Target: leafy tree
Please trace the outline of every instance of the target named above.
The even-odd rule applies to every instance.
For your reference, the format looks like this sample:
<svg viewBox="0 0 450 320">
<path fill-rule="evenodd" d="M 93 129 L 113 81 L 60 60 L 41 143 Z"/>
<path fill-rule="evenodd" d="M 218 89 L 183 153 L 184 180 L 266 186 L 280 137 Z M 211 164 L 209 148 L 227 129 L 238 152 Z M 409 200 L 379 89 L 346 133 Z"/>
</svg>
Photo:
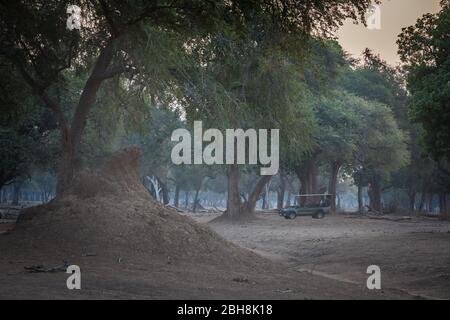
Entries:
<svg viewBox="0 0 450 320">
<path fill-rule="evenodd" d="M 245 39 L 229 40 L 233 45 L 223 47 L 223 36 L 207 44 L 206 48 L 196 49 L 199 53 L 207 52 L 211 56 L 208 63 L 198 76 L 193 87 L 186 88 L 186 94 L 189 100 L 187 111 L 188 120 L 192 121 L 200 118 L 209 126 L 223 129 L 228 128 L 276 128 L 281 129 L 282 153 L 290 149 L 300 152 L 308 146 L 310 116 L 307 108 L 303 104 L 304 85 L 295 65 L 273 47 L 268 48 L 264 41 L 260 44 Z M 228 165 L 228 209 L 226 213 L 228 217 L 237 217 L 243 214 L 253 213 L 258 199 L 266 183 L 270 180 L 271 176 L 263 176 L 254 182 L 254 190 L 243 200 L 239 188 L 239 169 L 237 165 Z"/>
<path fill-rule="evenodd" d="M 326 135 L 325 131 L 332 127 L 337 122 L 329 123 L 329 128 L 326 129 L 328 120 L 326 115 L 328 106 L 333 108 L 333 103 L 326 106 L 321 105 L 326 99 L 330 100 L 337 85 L 341 71 L 346 62 L 344 58 L 344 52 L 337 42 L 329 40 L 325 41 L 316 39 L 311 46 L 310 53 L 305 62 L 304 79 L 310 94 L 306 99 L 313 111 L 314 118 L 313 139 L 311 146 L 306 153 L 297 152 L 296 158 L 289 157 L 287 166 L 290 170 L 295 172 L 300 182 L 300 194 L 312 194 L 318 192 L 318 178 L 321 165 L 323 161 L 328 165 L 328 160 L 321 156 L 322 152 L 326 151 L 327 146 Z M 292 150 L 288 155 L 292 156 Z M 335 172 L 339 171 L 335 166 Z M 302 151 L 297 149 L 293 150 Z"/>
<path fill-rule="evenodd" d="M 365 49 L 363 53 L 363 59 L 362 63 L 349 63 L 350 68 L 347 66 L 343 71 L 343 76 L 339 78 L 342 80 L 341 85 L 348 91 L 353 93 L 358 96 L 372 101 L 376 101 L 387 106 L 393 111 L 395 118 L 398 123 L 400 128 L 404 130 L 409 130 L 410 122 L 407 113 L 407 108 L 408 96 L 405 87 L 404 75 L 401 69 L 391 67 L 387 62 L 381 59 L 379 55 L 374 54 L 370 49 Z"/>
<path fill-rule="evenodd" d="M 449 0 L 442 0 L 441 4 L 442 8 L 438 14 L 427 14 L 418 20 L 415 25 L 403 29 L 398 39 L 399 53 L 407 74 L 407 85 L 411 94 L 410 109 L 410 114 L 413 120 L 421 124 L 424 129 L 423 137 L 427 151 L 436 159 L 450 159 L 450 131 L 449 127 L 450 117 L 450 108 L 449 104 L 450 96 L 450 36 L 448 31 L 450 27 L 450 4 Z"/>
<path fill-rule="evenodd" d="M 342 19 L 362 17 L 370 1 L 347 0 L 343 2 L 329 1 L 311 1 L 306 6 L 301 3 L 270 1 L 263 2 L 233 1 L 213 1 L 206 3 L 195 0 L 165 1 L 142 1 L 138 0 L 120 1 L 75 1 L 71 4 L 80 6 L 84 22 L 80 31 L 67 29 L 66 1 L 35 1 L 23 0 L 11 2 L 2 2 L 0 8 L 0 28 L 1 54 L 13 64 L 33 91 L 53 113 L 61 133 L 62 154 L 58 177 L 57 195 L 62 195 L 72 181 L 75 161 L 83 132 L 91 110 L 96 103 L 97 94 L 106 80 L 120 76 L 135 79 L 137 74 L 145 74 L 152 82 L 150 87 L 155 90 L 163 89 L 172 84 L 173 75 L 179 71 L 179 62 L 184 60 L 175 58 L 185 50 L 186 41 L 195 37 L 205 39 L 209 32 L 245 25 L 246 21 L 253 18 L 270 20 L 277 29 L 291 34 L 300 29 L 303 35 L 311 30 L 323 31 L 330 26 L 337 26 Z M 68 113 L 65 109 L 56 92 L 66 87 L 66 75 L 79 70 L 87 75 L 83 88 Z M 169 40 L 172 50 L 153 50 L 163 39 Z"/>
<path fill-rule="evenodd" d="M 318 161 L 324 162 L 329 169 L 329 175 L 328 192 L 332 195 L 331 208 L 333 213 L 336 209 L 336 201 L 338 177 L 341 168 L 346 164 L 353 163 L 353 159 L 357 146 L 357 129 L 361 120 L 358 116 L 359 108 L 359 101 L 352 95 L 346 92 L 335 92 L 319 98 L 316 107 L 316 115 L 318 124 L 320 128 L 320 133 L 317 145 L 317 148 L 321 148 Z"/>
<path fill-rule="evenodd" d="M 19 182 L 30 177 L 33 172 L 37 169 L 43 169 L 52 164 L 57 153 L 53 131 L 55 125 L 46 109 L 42 107 L 39 101 L 28 94 L 27 90 L 22 90 L 22 83 L 13 69 L 6 65 L 1 65 L 0 68 L 2 76 L 0 79 L 0 85 L 2 92 L 0 100 L 0 189 L 5 185 L 15 182 Z"/>
<path fill-rule="evenodd" d="M 409 154 L 406 144 L 406 137 L 403 131 L 399 129 L 392 112 L 389 108 L 384 105 L 359 99 L 358 108 L 360 118 L 358 132 L 355 156 L 355 180 L 360 188 L 365 176 L 369 184 L 369 192 L 370 204 L 373 210 L 381 211 L 381 196 L 383 188 L 383 183 L 389 180 L 391 173 L 408 164 L 409 160 Z"/>
</svg>

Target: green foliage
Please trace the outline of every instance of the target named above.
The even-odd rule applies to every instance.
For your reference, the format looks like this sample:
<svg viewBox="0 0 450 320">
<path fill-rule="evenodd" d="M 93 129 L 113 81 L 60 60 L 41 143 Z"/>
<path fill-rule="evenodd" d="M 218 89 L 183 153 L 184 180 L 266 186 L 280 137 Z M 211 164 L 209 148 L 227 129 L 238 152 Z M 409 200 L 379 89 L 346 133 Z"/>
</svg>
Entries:
<svg viewBox="0 0 450 320">
<path fill-rule="evenodd" d="M 0 79 L 0 87 L 2 91 L 0 98 L 0 187 L 19 179 L 26 179 L 36 170 L 44 170 L 49 166 L 53 166 L 57 151 L 56 139 L 54 130 L 55 124 L 52 120 L 51 116 L 38 100 L 31 96 L 28 89 L 14 70 L 7 65 L 0 65 L 0 71 L 2 75 Z"/>
<path fill-rule="evenodd" d="M 401 71 L 390 66 L 377 55 L 367 48 L 363 55 L 363 63 L 352 68 L 346 67 L 341 78 L 343 87 L 348 91 L 368 100 L 376 101 L 389 107 L 394 113 L 396 119 L 402 129 L 407 129 L 409 125 L 407 114 L 407 94 L 404 83 L 404 76 Z"/>
<path fill-rule="evenodd" d="M 121 142 L 125 144 L 133 143 L 139 145 L 142 151 L 141 172 L 145 175 L 155 175 L 159 176 L 162 173 L 166 172 L 164 175 L 167 175 L 168 170 L 172 163 L 171 160 L 171 151 L 173 144 L 171 141 L 172 132 L 176 129 L 183 127 L 183 124 L 180 119 L 178 113 L 159 107 L 161 108 L 152 107 L 151 119 L 148 123 L 144 134 L 135 134 L 130 136 L 127 142 Z"/>
<path fill-rule="evenodd" d="M 83 135 L 78 149 L 80 165 L 92 165 L 116 148 L 131 143 L 140 145 L 143 151 L 142 174 L 162 176 L 187 190 L 198 189 L 205 177 L 220 175 L 222 168 L 215 171 L 201 167 L 170 167 L 170 136 L 173 129 L 191 124 L 195 120 L 203 120 L 205 128 L 279 128 L 281 135 L 281 166 L 291 170 L 313 160 L 320 166 L 334 161 L 368 177 L 380 176 L 387 182 L 391 174 L 408 163 L 410 152 L 414 153 L 412 167 L 422 165 L 416 156 L 422 152 L 411 147 L 407 149 L 407 131 L 411 131 L 405 112 L 406 95 L 400 73 L 368 50 L 363 65 L 350 65 L 338 43 L 325 38 L 347 18 L 361 21 L 371 0 L 315 1 L 207 1 L 191 0 L 169 1 L 74 1 L 82 10 L 85 21 L 81 31 L 66 30 L 66 3 L 59 1 L 21 1 L 0 4 L 0 38 L 2 45 L 0 53 L 9 73 L 22 77 L 33 90 L 24 90 L 24 82 L 2 81 L 2 89 L 29 97 L 33 94 L 44 100 L 46 94 L 61 105 L 63 117 L 52 109 L 54 118 L 41 111 L 41 100 L 26 99 L 17 104 L 29 106 L 31 112 L 24 113 L 24 117 L 39 115 L 39 120 L 62 128 L 66 118 L 69 130 L 80 106 L 80 95 L 90 84 L 92 73 L 101 53 L 111 44 L 111 58 L 102 76 L 110 79 L 99 85 L 92 99 L 92 107 L 80 119 Z M 400 41 L 403 59 L 409 63 L 408 85 L 412 94 L 411 115 L 424 125 L 428 144 L 439 155 L 449 153 L 448 114 L 449 87 L 448 32 L 448 4 L 439 16 L 426 16 L 417 26 L 406 29 Z M 23 131 L 24 125 L 10 125 L 18 112 L 2 126 L 5 153 L 12 156 L 1 158 L 9 163 L 29 163 L 39 158 L 32 150 L 46 139 L 55 140 L 50 130 Z M 243 179 L 253 185 L 252 168 L 245 167 Z M 0 104 L 9 105 L 18 98 L 6 95 Z M 27 164 L 19 172 L 31 172 Z"/>
<path fill-rule="evenodd" d="M 328 163 L 335 162 L 342 164 L 354 162 L 353 157 L 356 151 L 358 139 L 358 130 L 363 120 L 361 117 L 360 111 L 362 101 L 353 95 L 343 91 L 334 91 L 325 96 L 318 97 L 315 108 L 317 123 L 320 129 L 317 141 L 317 148 L 320 149 L 320 158 Z"/>
<path fill-rule="evenodd" d="M 391 110 L 384 105 L 378 103 L 368 102 L 360 99 L 358 109 L 359 109 L 360 123 L 357 146 L 357 160 L 362 166 L 378 175 L 388 178 L 390 173 L 408 164 L 409 160 L 409 153 L 407 149 L 405 135 L 399 128 Z"/>
<path fill-rule="evenodd" d="M 413 26 L 403 29 L 398 41 L 400 55 L 406 71 L 408 88 L 411 93 L 410 114 L 413 120 L 421 124 L 424 129 L 423 137 L 427 151 L 436 159 L 445 158 L 450 160 L 450 131 L 449 127 L 450 119 L 450 36 L 448 31 L 450 27 L 450 1 L 441 1 L 442 9 L 438 14 L 426 14 Z"/>
</svg>

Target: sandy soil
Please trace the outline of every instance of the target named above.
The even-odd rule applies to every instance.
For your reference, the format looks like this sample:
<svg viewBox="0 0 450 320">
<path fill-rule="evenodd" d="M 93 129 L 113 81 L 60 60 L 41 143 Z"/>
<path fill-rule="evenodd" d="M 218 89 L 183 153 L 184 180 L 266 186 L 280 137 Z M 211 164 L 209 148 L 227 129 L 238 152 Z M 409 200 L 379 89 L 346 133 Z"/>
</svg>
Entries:
<svg viewBox="0 0 450 320">
<path fill-rule="evenodd" d="M 139 149 L 133 148 L 119 152 L 100 168 L 79 172 L 71 188 L 62 197 L 45 205 L 22 210 L 14 230 L 8 230 L 11 226 L 3 226 L 0 231 L 0 299 L 125 299 L 376 299 L 450 298 L 449 290 L 450 224 L 431 220 L 415 220 L 403 223 L 334 217 L 318 220 L 307 217 L 294 220 L 285 220 L 276 215 L 262 215 L 237 226 L 222 222 L 209 223 L 216 215 L 192 215 L 187 217 L 154 201 L 141 184 L 137 172 Z M 372 264 L 380 265 L 382 272 L 382 290 L 367 290 L 365 269 Z M 73 264 L 81 268 L 81 290 L 69 290 L 66 285 L 66 267 Z M 29 273 L 26 268 L 37 265 L 42 273 Z"/>
<path fill-rule="evenodd" d="M 416 219 L 406 222 L 396 222 L 339 216 L 316 220 L 306 217 L 288 221 L 275 215 L 260 215 L 253 221 L 238 225 L 219 222 L 207 223 L 218 215 L 191 215 L 195 220 L 208 225 L 223 237 L 238 245 L 250 249 L 271 261 L 260 260 L 260 266 L 230 268 L 207 260 L 198 261 L 198 263 L 149 261 L 148 256 L 133 252 L 121 252 L 112 248 L 96 252 L 87 252 L 76 255 L 37 247 L 31 252 L 18 249 L 2 251 L 0 262 L 0 299 L 15 299 L 27 298 L 36 299 L 125 299 L 357 299 L 450 299 L 450 224 L 431 219 Z M 26 273 L 23 267 L 41 263 L 48 267 L 61 265 L 62 259 L 81 266 L 82 272 L 82 290 L 67 290 L 65 282 L 68 276 L 64 273 Z M 372 264 L 380 265 L 382 273 L 382 291 L 371 291 L 366 289 L 366 267 Z M 0 235 L 0 244 L 5 243 L 10 235 Z"/>
<path fill-rule="evenodd" d="M 296 270 L 304 274 L 312 274 L 325 278 L 359 286 L 365 283 L 367 277 L 366 270 L 369 265 L 377 265 L 381 268 L 382 280 L 382 288 L 408 294 L 412 296 L 434 299 L 450 299 L 450 224 L 433 218 L 414 218 L 409 221 L 396 222 L 348 216 L 328 216 L 322 220 L 316 220 L 305 216 L 294 220 L 286 220 L 274 214 L 260 214 L 254 221 L 241 225 L 214 222 L 208 223 L 212 228 L 226 239 L 241 246 L 252 250 L 272 260 L 287 263 L 289 270 Z M 200 222 L 207 223 L 217 215 L 194 215 L 194 219 Z"/>
</svg>

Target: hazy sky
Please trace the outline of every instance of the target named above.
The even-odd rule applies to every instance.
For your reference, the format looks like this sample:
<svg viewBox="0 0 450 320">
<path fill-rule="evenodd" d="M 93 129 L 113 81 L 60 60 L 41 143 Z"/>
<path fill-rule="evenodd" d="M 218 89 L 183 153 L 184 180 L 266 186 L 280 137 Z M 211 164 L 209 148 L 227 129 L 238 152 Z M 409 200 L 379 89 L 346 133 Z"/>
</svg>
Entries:
<svg viewBox="0 0 450 320">
<path fill-rule="evenodd" d="M 440 8 L 439 4 L 440 0 L 383 0 L 380 6 L 381 12 L 381 30 L 370 30 L 362 25 L 355 25 L 350 21 L 346 22 L 337 33 L 338 38 L 340 43 L 344 49 L 355 56 L 359 57 L 362 51 L 367 47 L 372 49 L 391 64 L 396 65 L 399 61 L 396 42 L 398 36 L 401 32 L 401 28 L 415 24 L 416 20 L 424 14 L 438 12 Z"/>
</svg>

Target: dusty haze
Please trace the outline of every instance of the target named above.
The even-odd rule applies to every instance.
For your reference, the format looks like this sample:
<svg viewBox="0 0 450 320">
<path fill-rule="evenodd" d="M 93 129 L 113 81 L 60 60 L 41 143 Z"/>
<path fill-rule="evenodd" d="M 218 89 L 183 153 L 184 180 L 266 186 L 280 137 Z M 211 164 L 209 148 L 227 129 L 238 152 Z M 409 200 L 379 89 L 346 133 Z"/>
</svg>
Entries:
<svg viewBox="0 0 450 320">
<path fill-rule="evenodd" d="M 349 21 L 345 23 L 337 33 L 339 41 L 345 50 L 357 57 L 359 57 L 364 49 L 368 47 L 381 55 L 383 59 L 387 60 L 390 64 L 395 65 L 400 62 L 397 53 L 397 49 L 396 40 L 402 28 L 415 24 L 416 20 L 426 13 L 434 13 L 440 10 L 439 0 L 383 0 L 381 6 L 381 30 L 369 30 L 363 25 L 356 25 Z"/>
</svg>

